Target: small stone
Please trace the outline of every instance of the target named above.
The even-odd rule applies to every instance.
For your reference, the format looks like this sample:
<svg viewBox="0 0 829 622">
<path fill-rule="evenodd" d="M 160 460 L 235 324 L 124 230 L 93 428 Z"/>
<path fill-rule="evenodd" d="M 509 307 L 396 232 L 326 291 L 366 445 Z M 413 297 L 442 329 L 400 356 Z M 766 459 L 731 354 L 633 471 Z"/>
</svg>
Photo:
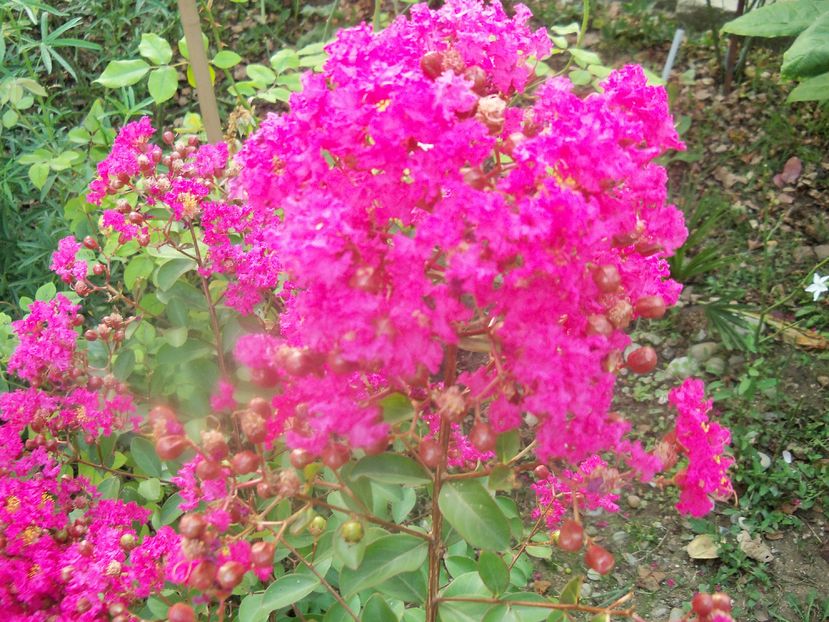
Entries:
<svg viewBox="0 0 829 622">
<path fill-rule="evenodd" d="M 584 598 L 589 597 L 592 593 L 592 586 L 587 583 L 584 583 L 581 587 L 581 597 Z"/>
<path fill-rule="evenodd" d="M 699 329 L 698 332 L 693 335 L 692 340 L 695 342 L 704 342 L 708 338 L 708 334 L 705 329 Z"/>
<path fill-rule="evenodd" d="M 724 360 L 720 357 L 713 357 L 706 361 L 704 367 L 705 371 L 713 375 L 718 376 L 722 376 L 724 373 L 726 368 L 726 364 Z"/>
<path fill-rule="evenodd" d="M 677 622 L 681 620 L 686 616 L 683 610 L 679 608 L 672 608 L 670 612 L 669 618 L 669 622 Z"/>
<path fill-rule="evenodd" d="M 813 249 L 816 255 L 818 260 L 823 260 L 829 257 L 829 244 L 824 244 L 813 247 Z"/>
<path fill-rule="evenodd" d="M 611 540 L 617 545 L 623 545 L 626 541 L 628 537 L 627 533 L 623 531 L 616 531 L 611 536 Z"/>
<path fill-rule="evenodd" d="M 709 341 L 695 344 L 688 349 L 688 355 L 699 363 L 703 363 L 713 357 L 720 349 L 720 344 Z"/>
<path fill-rule="evenodd" d="M 669 613 L 669 608 L 661 606 L 652 610 L 650 617 L 656 620 L 663 618 Z"/>
<path fill-rule="evenodd" d="M 587 578 L 592 581 L 598 581 L 601 579 L 601 575 L 597 572 L 595 570 L 589 569 L 586 574 Z"/>
<path fill-rule="evenodd" d="M 799 263 L 805 263 L 814 261 L 816 257 L 815 251 L 812 247 L 806 246 L 797 246 L 793 251 L 792 255 L 794 260 Z"/>
<path fill-rule="evenodd" d="M 829 376 L 818 376 L 817 379 L 818 382 L 821 386 L 826 387 L 829 383 Z"/>
<path fill-rule="evenodd" d="M 626 496 L 626 501 L 628 506 L 634 509 L 641 507 L 642 502 L 641 498 L 634 494 L 630 494 Z"/>
<path fill-rule="evenodd" d="M 693 376 L 699 373 L 699 365 L 696 360 L 689 357 L 678 357 L 672 360 L 671 360 L 666 369 L 666 372 L 671 376 L 676 378 L 683 379 Z"/>
</svg>

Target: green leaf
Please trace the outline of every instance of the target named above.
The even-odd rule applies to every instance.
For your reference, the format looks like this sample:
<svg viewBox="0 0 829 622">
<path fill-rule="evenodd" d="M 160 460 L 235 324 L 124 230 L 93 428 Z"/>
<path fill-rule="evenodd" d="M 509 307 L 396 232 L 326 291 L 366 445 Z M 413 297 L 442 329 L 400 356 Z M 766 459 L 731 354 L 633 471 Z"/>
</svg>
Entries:
<svg viewBox="0 0 829 622">
<path fill-rule="evenodd" d="M 578 48 L 572 48 L 568 50 L 579 67 L 585 67 L 592 64 L 599 65 L 601 64 L 601 58 L 596 53 Z"/>
<path fill-rule="evenodd" d="M 133 60 L 121 60 L 111 61 L 107 66 L 99 78 L 94 80 L 107 88 L 118 88 L 132 85 L 140 81 L 149 70 L 150 66 L 143 60 L 139 59 Z"/>
<path fill-rule="evenodd" d="M 213 65 L 222 69 L 228 69 L 238 64 L 242 60 L 240 55 L 230 50 L 224 50 L 217 53 L 211 61 Z"/>
<path fill-rule="evenodd" d="M 788 96 L 787 102 L 810 101 L 820 101 L 829 99 L 829 72 L 817 76 L 809 78 L 800 83 Z"/>
<path fill-rule="evenodd" d="M 503 601 L 511 606 L 512 611 L 518 618 L 522 622 L 541 622 L 545 620 L 549 611 L 543 608 L 511 604 L 511 601 L 535 602 L 540 604 L 544 603 L 557 602 L 556 599 L 549 599 L 541 596 L 533 592 L 513 592 L 503 596 Z"/>
<path fill-rule="evenodd" d="M 183 499 L 179 493 L 176 493 L 165 500 L 165 501 L 160 510 L 160 521 L 162 525 L 168 525 L 175 521 L 175 520 L 184 513 L 179 507 L 183 501 Z"/>
<path fill-rule="evenodd" d="M 275 72 L 280 73 L 286 70 L 298 68 L 300 60 L 298 54 L 293 49 L 282 49 L 271 56 L 270 61 L 271 66 Z"/>
<path fill-rule="evenodd" d="M 490 551 L 483 551 L 480 556 L 478 562 L 478 571 L 481 578 L 485 585 L 496 597 L 503 593 L 507 588 L 509 584 L 509 570 L 502 557 L 495 553 Z"/>
<path fill-rule="evenodd" d="M 143 33 L 141 39 L 138 50 L 141 56 L 146 58 L 155 65 L 164 65 L 171 61 L 173 53 L 171 47 L 167 41 L 158 35 L 153 33 Z"/>
<path fill-rule="evenodd" d="M 509 606 L 502 604 L 501 605 L 497 605 L 488 610 L 482 621 L 483 622 L 522 622 Z"/>
<path fill-rule="evenodd" d="M 414 410 L 408 397 L 400 393 L 394 393 L 384 398 L 380 401 L 380 405 L 383 411 L 383 417 L 384 421 L 392 425 L 411 419 L 414 414 Z"/>
<path fill-rule="evenodd" d="M 444 558 L 444 562 L 449 573 L 452 578 L 456 578 L 464 574 L 477 571 L 478 567 L 473 559 L 464 555 L 450 555 Z"/>
<path fill-rule="evenodd" d="M 361 622 L 386 622 L 399 621 L 398 617 L 385 601 L 383 597 L 378 594 L 374 594 L 367 602 L 360 618 Z"/>
<path fill-rule="evenodd" d="M 780 1 L 753 10 L 723 25 L 721 32 L 744 36 L 767 37 L 794 36 L 806 29 L 822 14 L 829 11 L 829 0 L 797 0 L 793 1 Z"/>
<path fill-rule="evenodd" d="M 547 618 L 545 622 L 569 622 L 570 618 L 566 616 L 565 612 L 562 610 L 553 610 Z"/>
<path fill-rule="evenodd" d="M 515 483 L 515 477 L 512 468 L 502 464 L 494 466 L 488 478 L 487 485 L 489 489 L 494 491 L 498 490 L 505 491 L 511 491 Z"/>
<path fill-rule="evenodd" d="M 829 9 L 820 16 L 805 30 L 800 34 L 788 50 L 784 51 L 781 69 L 781 75 L 788 78 L 805 77 L 814 77 L 829 71 Z"/>
<path fill-rule="evenodd" d="M 130 446 L 131 455 L 137 466 L 142 472 L 153 477 L 161 477 L 161 461 L 156 453 L 153 445 L 147 439 L 137 436 L 132 439 Z"/>
<path fill-rule="evenodd" d="M 161 499 L 162 493 L 161 482 L 156 478 L 150 478 L 140 482 L 138 486 L 138 493 L 146 499 L 150 501 L 156 501 Z"/>
<path fill-rule="evenodd" d="M 2 123 L 4 127 L 8 129 L 12 127 L 16 124 L 19 119 L 18 113 L 11 109 L 7 109 L 2 116 Z"/>
<path fill-rule="evenodd" d="M 427 588 L 427 577 L 426 568 L 424 567 L 412 572 L 402 573 L 388 579 L 374 588 L 378 591 L 390 597 L 406 602 L 424 602 L 426 598 Z"/>
<path fill-rule="evenodd" d="M 430 482 L 431 478 L 424 468 L 412 459 L 404 455 L 392 453 L 386 453 L 378 455 L 365 457 L 358 461 L 351 472 L 351 477 L 355 478 L 362 477 L 381 483 L 414 486 L 422 485 Z"/>
<path fill-rule="evenodd" d="M 338 532 L 333 542 L 334 556 L 343 563 L 345 567 L 355 570 L 359 567 L 363 559 L 367 545 L 365 537 L 356 543 L 349 543 Z"/>
<path fill-rule="evenodd" d="M 50 170 L 48 164 L 43 162 L 39 162 L 32 165 L 28 170 L 28 174 L 29 178 L 38 190 L 42 189 L 48 178 Z"/>
<path fill-rule="evenodd" d="M 189 258 L 177 258 L 169 261 L 162 265 L 154 276 L 154 283 L 160 290 L 165 291 L 171 288 L 181 276 L 197 267 L 197 263 L 193 260 Z"/>
<path fill-rule="evenodd" d="M 479 482 L 472 480 L 461 480 L 444 484 L 439 496 L 439 507 L 449 524 L 468 542 L 474 547 L 495 550 L 504 550 L 509 547 L 510 539 L 509 523 L 494 500 Z"/>
<path fill-rule="evenodd" d="M 136 357 L 135 352 L 131 349 L 122 349 L 118 354 L 112 369 L 113 373 L 117 379 L 124 381 L 128 378 L 134 369 L 136 364 Z"/>
<path fill-rule="evenodd" d="M 155 266 L 154 262 L 149 257 L 142 255 L 138 255 L 130 260 L 124 271 L 124 282 L 126 286 L 130 291 L 134 291 L 136 285 L 140 279 L 147 280 L 151 275 Z"/>
<path fill-rule="evenodd" d="M 582 584 L 584 580 L 583 576 L 576 576 L 565 585 L 560 594 L 559 602 L 563 604 L 578 604 L 580 599 Z"/>
<path fill-rule="evenodd" d="M 450 602 L 443 601 L 439 603 L 438 618 L 439 622 L 481 622 L 481 621 L 490 607 L 490 605 L 484 603 L 466 602 Z"/>
<path fill-rule="evenodd" d="M 150 95 L 156 103 L 162 103 L 172 98 L 175 94 L 178 88 L 178 76 L 175 68 L 168 66 L 163 66 L 155 69 L 151 72 L 148 81 L 148 88 Z"/>
<path fill-rule="evenodd" d="M 577 69 L 570 72 L 569 76 L 570 80 L 574 85 L 579 86 L 584 86 L 590 83 L 593 77 L 591 73 L 585 70 Z"/>
<path fill-rule="evenodd" d="M 506 463 L 514 457 L 520 450 L 520 439 L 517 429 L 502 433 L 497 437 L 496 446 L 496 452 L 499 462 Z"/>
<path fill-rule="evenodd" d="M 295 573 L 281 576 L 270 585 L 263 595 L 258 615 L 267 615 L 274 611 L 281 609 L 299 601 L 312 592 L 320 583 L 319 579 L 313 574 L 299 574 Z"/>
<path fill-rule="evenodd" d="M 118 499 L 120 487 L 120 480 L 116 477 L 106 477 L 97 487 L 103 499 Z"/>
<path fill-rule="evenodd" d="M 35 295 L 35 300 L 40 301 L 49 301 L 53 299 L 56 294 L 56 286 L 52 283 L 47 283 L 42 285 L 36 290 Z"/>
<path fill-rule="evenodd" d="M 250 64 L 245 69 L 247 74 L 252 81 L 262 88 L 273 84 L 276 79 L 275 73 L 269 68 L 260 64 Z"/>
<path fill-rule="evenodd" d="M 260 614 L 261 605 L 263 597 L 262 593 L 255 593 L 246 595 L 241 602 L 238 612 L 238 622 L 260 622 L 266 619 L 267 614 Z"/>
<path fill-rule="evenodd" d="M 343 569 L 340 576 L 340 588 L 344 596 L 350 596 L 365 589 L 377 586 L 389 578 L 402 573 L 417 570 L 425 563 L 428 550 L 428 546 L 425 540 L 406 534 L 394 534 L 381 537 L 367 546 L 363 560 L 358 569 L 354 570 L 347 568 Z"/>
</svg>

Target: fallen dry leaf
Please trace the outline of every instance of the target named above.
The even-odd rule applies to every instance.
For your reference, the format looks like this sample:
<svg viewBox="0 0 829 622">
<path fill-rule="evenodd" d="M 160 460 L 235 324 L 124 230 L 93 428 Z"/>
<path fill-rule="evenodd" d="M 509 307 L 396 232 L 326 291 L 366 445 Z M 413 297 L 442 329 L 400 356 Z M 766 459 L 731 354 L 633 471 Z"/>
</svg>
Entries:
<svg viewBox="0 0 829 622">
<path fill-rule="evenodd" d="M 750 558 L 764 563 L 768 563 L 774 559 L 773 555 L 770 549 L 762 540 L 760 535 L 753 538 L 747 531 L 743 530 L 737 535 L 737 541 L 741 550 Z"/>
<path fill-rule="evenodd" d="M 825 350 L 829 348 L 829 341 L 826 337 L 814 330 L 801 328 L 790 322 L 771 317 L 765 317 L 763 321 L 768 326 L 778 331 L 772 336 L 786 343 L 807 349 Z M 755 325 L 759 322 L 760 314 L 746 311 L 737 311 L 736 313 L 747 319 L 750 324 Z"/>
<path fill-rule="evenodd" d="M 693 559 L 714 559 L 718 558 L 718 545 L 710 534 L 700 534 L 693 539 L 685 548 L 689 556 Z"/>
<path fill-rule="evenodd" d="M 649 591 L 654 591 L 658 590 L 661 583 L 667 576 L 667 574 L 659 571 L 641 566 L 638 566 L 638 573 L 637 586 Z"/>
<path fill-rule="evenodd" d="M 535 580 L 532 585 L 533 591 L 540 595 L 544 594 L 548 591 L 552 584 L 551 581 Z"/>
<path fill-rule="evenodd" d="M 790 157 L 784 165 L 783 171 L 773 177 L 773 183 L 779 188 L 795 182 L 801 174 L 802 170 L 802 163 L 800 159 L 796 157 Z"/>
<path fill-rule="evenodd" d="M 765 534 L 765 538 L 768 540 L 772 541 L 781 540 L 784 536 L 785 535 L 781 532 L 770 532 Z"/>
</svg>

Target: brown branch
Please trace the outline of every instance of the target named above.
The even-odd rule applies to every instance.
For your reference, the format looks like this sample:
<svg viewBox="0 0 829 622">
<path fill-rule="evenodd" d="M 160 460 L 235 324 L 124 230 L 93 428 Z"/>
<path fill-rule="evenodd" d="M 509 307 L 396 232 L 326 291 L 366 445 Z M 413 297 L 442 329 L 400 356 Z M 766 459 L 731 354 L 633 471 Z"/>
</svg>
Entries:
<svg viewBox="0 0 829 622">
<path fill-rule="evenodd" d="M 600 607 L 576 604 L 568 604 L 548 602 L 525 601 L 515 600 L 505 600 L 494 598 L 458 597 L 444 597 L 436 599 L 438 603 L 443 602 L 468 602 L 488 604 L 506 604 L 512 606 L 531 607 L 558 610 L 587 612 L 588 613 L 605 613 L 611 616 L 630 617 L 634 614 L 634 609 L 611 609 Z"/>
</svg>

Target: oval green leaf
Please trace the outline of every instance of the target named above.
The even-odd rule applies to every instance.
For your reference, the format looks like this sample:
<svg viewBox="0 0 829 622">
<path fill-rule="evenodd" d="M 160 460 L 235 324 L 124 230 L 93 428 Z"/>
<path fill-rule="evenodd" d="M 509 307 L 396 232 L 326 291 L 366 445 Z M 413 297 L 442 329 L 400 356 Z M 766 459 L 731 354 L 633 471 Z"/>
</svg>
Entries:
<svg viewBox="0 0 829 622">
<path fill-rule="evenodd" d="M 398 617 L 385 601 L 383 597 L 378 594 L 374 594 L 367 602 L 360 618 L 362 622 L 386 622 L 399 621 Z"/>
<path fill-rule="evenodd" d="M 425 562 L 428 550 L 428 546 L 425 540 L 406 534 L 396 534 L 381 537 L 370 544 L 366 549 L 363 560 L 358 569 L 343 568 L 340 578 L 340 588 L 344 596 L 350 596 L 365 589 L 377 586 L 386 580 L 401 573 L 413 571 L 422 566 Z"/>
<path fill-rule="evenodd" d="M 468 543 L 477 548 L 493 550 L 506 550 L 510 543 L 510 530 L 508 521 L 494 500 L 479 482 L 472 480 L 461 480 L 444 484 L 438 499 L 440 509 L 448 522 Z"/>
<path fill-rule="evenodd" d="M 156 453 L 153 445 L 147 439 L 137 436 L 132 439 L 130 446 L 130 451 L 133 459 L 138 468 L 144 473 L 153 477 L 161 477 L 161 461 Z"/>
<path fill-rule="evenodd" d="M 167 41 L 158 35 L 153 33 L 143 33 L 138 47 L 140 55 L 146 58 L 155 65 L 162 65 L 170 62 L 172 58 L 172 51 L 171 47 Z"/>
<path fill-rule="evenodd" d="M 149 71 L 150 67 L 144 60 L 138 59 L 133 60 L 121 60 L 111 61 L 107 66 L 99 78 L 94 81 L 108 88 L 118 88 L 133 85 L 143 78 L 145 74 Z"/>
<path fill-rule="evenodd" d="M 503 559 L 496 553 L 489 551 L 483 551 L 478 561 L 478 571 L 481 578 L 488 589 L 497 597 L 506 590 L 509 584 L 509 570 Z"/>
<path fill-rule="evenodd" d="M 266 616 L 272 612 L 288 606 L 300 600 L 312 592 L 321 583 L 316 576 L 309 574 L 289 574 L 281 577 L 272 583 L 265 592 L 262 599 L 259 611 L 260 616 Z"/>
<path fill-rule="evenodd" d="M 386 453 L 374 456 L 368 456 L 358 461 L 351 472 L 351 478 L 363 477 L 380 483 L 413 486 L 423 485 L 430 482 L 431 478 L 425 469 L 411 458 L 399 454 Z"/>
<path fill-rule="evenodd" d="M 178 88 L 178 76 L 176 70 L 170 66 L 163 66 L 155 69 L 151 72 L 148 81 L 148 88 L 150 95 L 156 103 L 161 103 L 170 99 L 174 96 Z"/>
</svg>

